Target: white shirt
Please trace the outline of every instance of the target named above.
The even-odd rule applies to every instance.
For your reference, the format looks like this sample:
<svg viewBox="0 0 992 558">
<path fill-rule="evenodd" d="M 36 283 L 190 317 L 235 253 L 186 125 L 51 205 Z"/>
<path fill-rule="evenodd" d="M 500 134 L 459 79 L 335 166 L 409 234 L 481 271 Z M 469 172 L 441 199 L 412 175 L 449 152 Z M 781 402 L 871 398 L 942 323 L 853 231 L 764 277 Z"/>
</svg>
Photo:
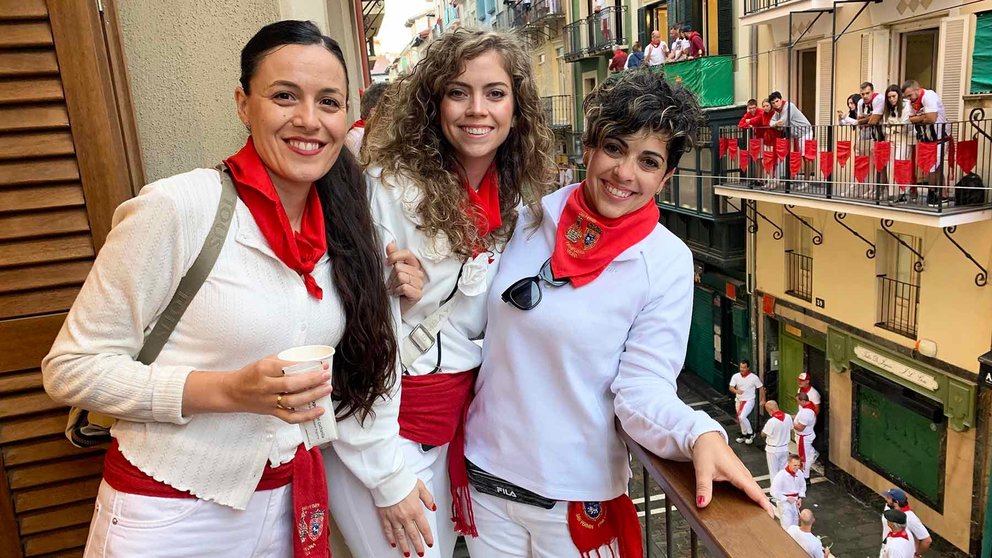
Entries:
<svg viewBox="0 0 992 558">
<path fill-rule="evenodd" d="M 881 93 L 876 93 L 867 106 L 863 98 L 858 101 L 857 108 L 858 115 L 869 116 L 873 115 L 882 116 L 884 111 L 885 103 L 885 95 Z"/>
<path fill-rule="evenodd" d="M 816 421 L 816 415 L 811 409 L 805 408 L 800 408 L 794 420 L 794 424 L 800 424 L 804 426 L 803 430 L 798 432 L 800 435 L 809 436 L 813 435 Z"/>
<path fill-rule="evenodd" d="M 737 389 L 743 390 L 743 394 L 736 394 L 735 401 L 751 401 L 755 399 L 757 389 L 763 387 L 762 382 L 754 372 L 750 373 L 745 377 L 738 372 L 733 375 L 729 385 Z"/>
<path fill-rule="evenodd" d="M 766 435 L 766 444 L 765 449 L 766 453 L 778 453 L 788 451 L 788 445 L 791 438 L 791 434 L 793 425 L 793 420 L 790 415 L 783 413 L 783 419 L 779 420 L 773 416 L 769 418 L 761 432 Z"/>
<path fill-rule="evenodd" d="M 937 117 L 935 123 L 947 123 L 946 112 L 941 99 L 934 90 L 926 90 L 921 88 L 920 93 L 922 96 L 922 106 L 920 110 L 913 113 L 914 116 L 922 114 L 937 113 Z"/>
<path fill-rule="evenodd" d="M 691 315 L 693 280 L 692 254 L 685 244 L 660 224 L 643 240 L 621 253 L 598 278 L 580 288 L 542 284 L 542 302 L 525 312 L 501 301 L 501 293 L 516 280 L 536 274 L 551 255 L 560 214 L 576 183 L 543 198 L 544 221 L 533 231 L 531 212 L 523 209 L 488 296 L 489 322 L 484 345 L 484 357 L 466 427 L 466 457 L 487 472 L 548 498 L 572 501 L 603 501 L 625 494 L 630 475 L 628 453 L 613 425 L 616 415 L 630 435 L 652 453 L 668 459 L 688 460 L 697 436 L 714 430 L 726 436 L 719 424 L 703 412 L 688 407 L 676 395 L 676 380 L 684 361 Z"/>
<path fill-rule="evenodd" d="M 189 372 L 234 370 L 290 347 L 309 344 L 337 345 L 344 328 L 343 308 L 330 277 L 331 260 L 324 254 L 311 273 L 324 293 L 320 302 L 308 294 L 298 274 L 281 262 L 269 246 L 247 207 L 239 199 L 225 243 L 211 272 L 153 364 L 147 366 L 133 359 L 200 250 L 217 210 L 222 188 L 217 170 L 199 169 L 155 182 L 115 210 L 112 229 L 51 350 L 42 364 L 46 390 L 56 401 L 105 413 L 119 418 L 112 431 L 125 458 L 143 472 L 171 486 L 236 509 L 245 509 L 266 466 L 290 461 L 302 439 L 299 427 L 265 414 L 233 413 L 182 416 L 183 389 Z M 415 486 L 416 477 L 405 469 L 403 456 L 397 445 L 399 398 L 376 402 L 375 417 L 362 426 L 354 416 L 338 422 L 340 439 L 332 443 L 333 451 L 370 490 L 378 506 L 392 505 L 403 499 Z"/>
<path fill-rule="evenodd" d="M 821 404 L 821 396 L 814 386 L 810 386 L 807 394 L 809 401 L 818 407 L 818 409 Z M 797 390 L 797 394 L 802 392 L 801 390 Z"/>
<path fill-rule="evenodd" d="M 671 50 L 676 53 L 676 55 L 684 51 L 687 51 L 690 47 L 690 43 L 688 39 L 681 38 L 677 38 L 671 42 Z"/>
<path fill-rule="evenodd" d="M 405 337 L 440 305 L 454 291 L 462 262 L 459 257 L 451 254 L 445 239 L 430 239 L 417 228 L 420 223 L 417 206 L 422 196 L 421 189 L 407 179 L 390 178 L 388 184 L 383 183 L 380 168 L 372 168 L 367 173 L 371 208 L 374 221 L 381 228 L 384 244 L 395 241 L 398 248 L 410 249 L 419 260 L 426 277 L 422 298 L 402 315 L 401 338 Z M 480 338 L 486 327 L 486 294 L 495 274 L 500 254 L 487 252 L 466 263 L 457 284 L 458 292 L 452 302 L 455 306 L 440 331 L 441 372 L 450 373 L 466 371 L 478 367 L 482 360 L 482 349 L 473 339 Z M 437 364 L 439 346 L 435 345 L 415 360 L 408 370 L 413 376 L 431 373 Z"/>
<path fill-rule="evenodd" d="M 784 502 L 787 500 L 789 494 L 798 495 L 792 497 L 805 498 L 806 485 L 805 478 L 800 468 L 793 476 L 787 469 L 781 469 L 774 477 L 771 484 L 770 493 L 777 501 Z"/>
<path fill-rule="evenodd" d="M 884 558 L 915 558 L 915 545 L 911 540 L 898 537 L 889 537 L 887 536 L 884 543 L 881 556 Z"/>
<path fill-rule="evenodd" d="M 930 538 L 930 534 L 916 513 L 911 510 L 903 510 L 907 517 L 906 530 L 915 547 L 915 542 Z M 882 519 L 883 533 L 883 539 L 891 532 L 883 515 Z M 887 504 L 882 511 L 892 509 Z"/>
<path fill-rule="evenodd" d="M 363 142 L 365 131 L 364 127 L 352 127 L 347 133 L 345 139 L 345 146 L 357 160 Z"/>
<path fill-rule="evenodd" d="M 668 52 L 668 48 L 665 42 L 662 40 L 657 48 L 650 42 L 644 50 L 644 55 L 648 62 L 649 66 L 656 66 L 664 63 Z"/>
<path fill-rule="evenodd" d="M 822 544 L 819 538 L 810 532 L 803 531 L 798 525 L 792 525 L 787 528 L 788 534 L 802 547 L 811 558 L 824 558 L 824 553 Z"/>
</svg>

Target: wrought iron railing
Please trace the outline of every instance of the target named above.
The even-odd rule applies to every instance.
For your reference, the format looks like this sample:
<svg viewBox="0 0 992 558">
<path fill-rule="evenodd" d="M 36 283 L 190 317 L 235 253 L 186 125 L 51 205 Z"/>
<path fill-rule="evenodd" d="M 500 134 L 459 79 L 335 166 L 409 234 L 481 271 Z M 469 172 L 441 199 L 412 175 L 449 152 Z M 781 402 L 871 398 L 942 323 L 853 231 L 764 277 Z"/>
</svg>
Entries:
<svg viewBox="0 0 992 558">
<path fill-rule="evenodd" d="M 627 9 L 626 6 L 620 7 L 611 6 L 594 13 L 586 18 L 587 23 L 586 30 L 588 34 L 587 45 L 588 53 L 592 54 L 610 50 L 613 46 L 625 44 L 626 40 L 624 36 L 623 17 Z"/>
<path fill-rule="evenodd" d="M 572 127 L 574 108 L 573 96 L 568 95 L 557 95 L 541 97 L 542 104 L 547 124 L 554 129 L 562 129 Z"/>
<path fill-rule="evenodd" d="M 917 328 L 917 313 L 919 302 L 919 285 L 905 282 L 890 278 L 886 275 L 878 275 L 878 319 L 877 326 L 916 340 Z"/>
<path fill-rule="evenodd" d="M 780 129 L 720 127 L 719 155 L 723 186 L 770 191 L 779 193 L 826 198 L 937 213 L 956 208 L 988 207 L 992 202 L 984 182 L 992 176 L 992 120 L 984 119 L 984 112 L 976 108 L 970 120 L 937 125 L 885 124 L 874 126 L 837 125 L 788 128 L 783 138 Z"/>
<path fill-rule="evenodd" d="M 715 558 L 751 558 L 758 556 L 781 558 L 809 558 L 805 552 L 780 525 L 741 492 L 727 483 L 715 482 L 712 501 L 705 509 L 696 508 L 695 475 L 692 463 L 667 461 L 651 453 L 628 436 L 618 424 L 621 435 L 634 457 L 643 467 L 643 502 L 641 506 L 644 519 L 645 558 L 659 558 L 655 548 L 661 545 L 665 558 L 688 557 L 695 558 L 703 554 L 699 543 L 705 548 L 705 555 Z M 675 547 L 685 528 L 689 529 L 689 549 Z M 653 521 L 664 521 L 664 540 L 658 541 Z M 649 478 L 661 488 L 662 495 L 650 495 Z M 655 509 L 660 498 L 663 510 Z"/>
<path fill-rule="evenodd" d="M 774 8 L 797 0 L 744 0 L 744 16 L 749 15 Z"/>
<path fill-rule="evenodd" d="M 563 18 L 565 13 L 563 4 L 566 0 L 538 0 L 532 4 L 532 12 L 527 19 L 526 24 L 532 24 L 539 23 L 551 19 Z"/>
<path fill-rule="evenodd" d="M 566 51 L 564 57 L 565 61 L 574 61 L 584 57 L 588 46 L 588 35 L 586 32 L 587 21 L 583 19 L 573 22 L 563 27 Z"/>
<path fill-rule="evenodd" d="M 786 293 L 806 301 L 812 301 L 813 273 L 813 257 L 799 253 L 794 250 L 786 250 L 785 254 L 786 258 Z"/>
</svg>

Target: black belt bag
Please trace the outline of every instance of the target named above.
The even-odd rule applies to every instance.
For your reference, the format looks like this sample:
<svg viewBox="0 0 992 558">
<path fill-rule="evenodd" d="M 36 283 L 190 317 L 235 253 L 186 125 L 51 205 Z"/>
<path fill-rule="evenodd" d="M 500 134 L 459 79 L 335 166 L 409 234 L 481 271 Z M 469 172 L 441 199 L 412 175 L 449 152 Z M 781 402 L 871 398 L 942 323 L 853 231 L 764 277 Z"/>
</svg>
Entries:
<svg viewBox="0 0 992 558">
<path fill-rule="evenodd" d="M 558 501 L 536 494 L 493 475 L 481 469 L 466 459 L 468 478 L 471 484 L 478 492 L 503 499 L 547 509 L 552 509 Z"/>
</svg>

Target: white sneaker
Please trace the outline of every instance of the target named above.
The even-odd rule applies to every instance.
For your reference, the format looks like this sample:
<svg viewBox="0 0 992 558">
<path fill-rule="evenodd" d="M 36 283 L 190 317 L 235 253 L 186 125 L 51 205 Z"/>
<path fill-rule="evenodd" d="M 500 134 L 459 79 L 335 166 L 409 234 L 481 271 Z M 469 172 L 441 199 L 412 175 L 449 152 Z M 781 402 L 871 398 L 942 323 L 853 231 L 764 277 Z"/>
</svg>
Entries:
<svg viewBox="0 0 992 558">
<path fill-rule="evenodd" d="M 738 443 L 744 443 L 747 438 L 747 437 L 742 435 L 738 437 L 734 440 Z"/>
<path fill-rule="evenodd" d="M 752 444 L 754 439 L 754 435 L 753 434 L 751 435 L 746 437 L 744 443 L 748 445 L 750 445 Z"/>
</svg>

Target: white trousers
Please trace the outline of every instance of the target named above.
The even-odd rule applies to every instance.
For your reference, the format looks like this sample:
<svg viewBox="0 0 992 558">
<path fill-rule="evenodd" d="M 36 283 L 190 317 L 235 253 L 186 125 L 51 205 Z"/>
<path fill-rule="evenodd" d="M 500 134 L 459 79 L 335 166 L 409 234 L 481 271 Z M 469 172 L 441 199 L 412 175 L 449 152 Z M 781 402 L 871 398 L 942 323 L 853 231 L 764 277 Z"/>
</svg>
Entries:
<svg viewBox="0 0 992 558">
<path fill-rule="evenodd" d="M 351 553 L 354 558 L 385 558 L 403 556 L 398 547 L 392 548 L 385 537 L 377 509 L 368 488 L 357 479 L 344 465 L 333 450 L 325 450 L 323 454 L 328 483 L 330 511 Z M 425 546 L 425 556 L 429 558 L 452 558 L 456 537 L 451 516 L 451 499 L 448 476 L 447 444 L 424 452 L 419 444 L 401 437 L 399 443 L 404 454 L 406 467 L 421 479 L 434 498 L 437 512 L 422 507 L 431 529 L 435 543 L 432 549 Z M 332 544 L 332 553 L 337 557 L 338 549 Z M 411 544 L 411 554 L 415 554 Z"/>
<path fill-rule="evenodd" d="M 750 436 L 754 434 L 749 418 L 755 404 L 755 399 L 743 401 L 736 401 L 737 416 L 742 434 L 746 436 Z"/>
<path fill-rule="evenodd" d="M 479 538 L 465 537 L 471 558 L 579 558 L 580 554 L 572 541 L 567 524 L 567 502 L 560 501 L 550 510 L 482 494 L 472 487 L 471 492 L 475 522 L 479 533 Z M 615 556 L 618 550 L 614 544 L 613 555 L 606 546 L 599 549 L 599 556 Z"/>
<path fill-rule="evenodd" d="M 810 470 L 812 463 L 817 459 L 818 455 L 815 449 L 813 449 L 813 442 L 815 438 L 815 434 L 811 434 L 806 436 L 797 436 L 797 444 L 802 443 L 806 446 L 804 447 L 806 460 L 803 464 L 803 472 L 806 479 L 810 479 Z"/>
<path fill-rule="evenodd" d="M 778 507 L 780 515 L 780 524 L 785 529 L 793 525 L 799 525 L 799 511 L 796 504 L 785 501 L 778 502 Z"/>
<path fill-rule="evenodd" d="M 285 558 L 293 554 L 292 485 L 254 493 L 246 509 L 242 511 L 204 500 L 193 498 L 165 498 L 144 496 L 119 492 L 104 481 L 100 486 L 84 554 L 84 558 L 197 558 L 201 557 L 236 558 Z"/>
<path fill-rule="evenodd" d="M 769 472 L 769 478 L 773 479 L 778 472 L 785 469 L 788 459 L 789 452 L 787 446 L 781 450 L 783 451 L 769 452 L 766 451 L 766 459 Z"/>
</svg>

